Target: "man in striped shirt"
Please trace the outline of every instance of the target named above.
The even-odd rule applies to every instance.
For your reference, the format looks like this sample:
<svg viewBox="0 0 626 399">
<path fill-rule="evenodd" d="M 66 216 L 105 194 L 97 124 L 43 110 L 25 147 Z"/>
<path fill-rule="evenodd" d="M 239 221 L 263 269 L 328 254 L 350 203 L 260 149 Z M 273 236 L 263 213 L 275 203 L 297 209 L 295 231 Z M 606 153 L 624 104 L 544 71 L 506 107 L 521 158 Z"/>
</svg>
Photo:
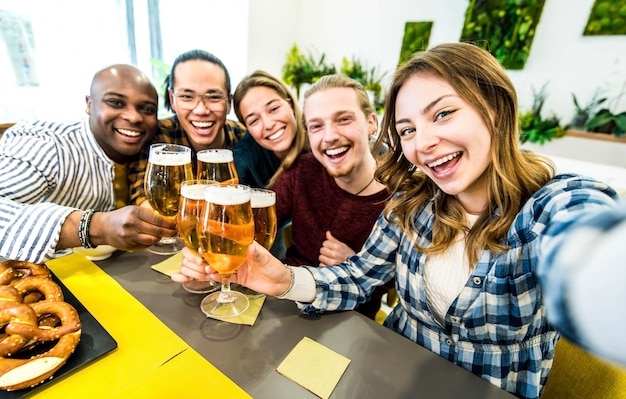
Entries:
<svg viewBox="0 0 626 399">
<path fill-rule="evenodd" d="M 5 132 L 0 139 L 0 257 L 39 263 L 54 257 L 60 250 L 80 246 L 90 247 L 106 244 L 126 251 L 148 247 L 164 236 L 176 235 L 175 222 L 154 214 L 151 210 L 134 206 L 126 206 L 116 210 L 116 194 L 114 188 L 115 170 L 121 170 L 152 138 L 156 130 L 158 95 L 147 76 L 135 67 L 128 65 L 113 65 L 95 73 L 86 101 L 88 118 L 69 122 L 38 122 L 17 124 Z"/>
</svg>

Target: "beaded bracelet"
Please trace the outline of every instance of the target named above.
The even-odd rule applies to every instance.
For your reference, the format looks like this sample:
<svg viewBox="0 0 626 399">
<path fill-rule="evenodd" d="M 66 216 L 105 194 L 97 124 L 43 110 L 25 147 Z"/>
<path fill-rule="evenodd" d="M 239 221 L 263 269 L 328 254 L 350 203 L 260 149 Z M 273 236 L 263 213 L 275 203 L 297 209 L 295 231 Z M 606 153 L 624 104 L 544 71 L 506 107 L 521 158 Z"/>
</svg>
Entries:
<svg viewBox="0 0 626 399">
<path fill-rule="evenodd" d="M 280 299 L 285 297 L 292 289 L 294 285 L 295 281 L 295 276 L 292 268 L 287 265 L 284 266 L 290 271 L 290 278 L 291 278 L 289 286 L 282 294 L 278 295 L 275 296 L 275 297 Z"/>
<path fill-rule="evenodd" d="M 96 246 L 91 242 L 89 234 L 89 230 L 91 219 L 95 212 L 96 211 L 92 209 L 87 209 L 81 216 L 79 223 L 78 231 L 78 235 L 81 245 L 85 248 L 95 248 Z"/>
</svg>

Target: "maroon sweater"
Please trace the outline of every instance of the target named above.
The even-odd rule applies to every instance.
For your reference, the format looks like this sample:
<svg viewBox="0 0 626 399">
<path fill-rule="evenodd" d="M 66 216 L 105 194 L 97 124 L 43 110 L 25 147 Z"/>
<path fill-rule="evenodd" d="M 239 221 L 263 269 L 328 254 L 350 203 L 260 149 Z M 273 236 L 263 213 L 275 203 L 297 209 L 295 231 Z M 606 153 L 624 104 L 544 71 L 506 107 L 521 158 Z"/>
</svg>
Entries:
<svg viewBox="0 0 626 399">
<path fill-rule="evenodd" d="M 308 265 L 317 266 L 319 262 L 319 252 L 325 237 L 326 231 L 330 231 L 335 238 L 345 243 L 356 252 L 360 250 L 368 237 L 376 220 L 381 213 L 388 198 L 388 193 L 386 189 L 369 196 L 355 196 L 341 189 L 311 153 L 299 156 L 291 168 L 283 173 L 272 188 L 276 193 L 276 211 L 279 225 L 292 218 L 292 245 L 287 251 L 284 262 L 293 265 Z"/>
</svg>

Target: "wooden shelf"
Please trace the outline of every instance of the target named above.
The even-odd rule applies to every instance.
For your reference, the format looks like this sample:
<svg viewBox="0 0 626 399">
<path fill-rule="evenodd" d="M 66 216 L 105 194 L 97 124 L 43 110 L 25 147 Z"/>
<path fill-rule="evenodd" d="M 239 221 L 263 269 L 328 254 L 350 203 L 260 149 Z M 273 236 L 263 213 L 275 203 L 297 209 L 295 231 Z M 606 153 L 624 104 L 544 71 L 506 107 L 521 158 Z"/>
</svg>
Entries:
<svg viewBox="0 0 626 399">
<path fill-rule="evenodd" d="M 624 136 L 618 137 L 612 134 L 604 133 L 591 132 L 576 130 L 567 130 L 565 135 L 572 137 L 585 138 L 603 141 L 621 143 L 626 144 L 626 135 Z"/>
</svg>

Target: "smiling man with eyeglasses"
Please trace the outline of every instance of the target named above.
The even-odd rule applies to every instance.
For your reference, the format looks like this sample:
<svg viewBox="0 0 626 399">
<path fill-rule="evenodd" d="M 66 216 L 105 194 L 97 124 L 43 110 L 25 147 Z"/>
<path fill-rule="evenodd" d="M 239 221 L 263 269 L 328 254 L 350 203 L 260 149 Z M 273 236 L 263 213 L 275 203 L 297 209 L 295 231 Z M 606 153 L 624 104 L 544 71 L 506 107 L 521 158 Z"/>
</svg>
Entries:
<svg viewBox="0 0 626 399">
<path fill-rule="evenodd" d="M 216 148 L 232 148 L 246 132 L 245 126 L 238 122 L 227 119 L 231 105 L 231 85 L 229 73 L 221 60 L 212 54 L 198 49 L 183 53 L 177 57 L 166 80 L 167 88 L 164 98 L 165 107 L 176 115 L 159 121 L 160 132 L 153 138 L 153 143 L 161 142 L 189 146 L 192 150 L 192 164 L 195 172 L 197 152 L 205 149 Z M 146 149 L 138 160 L 130 165 L 129 176 L 131 183 L 131 202 L 138 205 L 145 203 L 145 195 L 143 187 L 143 180 L 147 164 L 148 153 Z"/>
</svg>

